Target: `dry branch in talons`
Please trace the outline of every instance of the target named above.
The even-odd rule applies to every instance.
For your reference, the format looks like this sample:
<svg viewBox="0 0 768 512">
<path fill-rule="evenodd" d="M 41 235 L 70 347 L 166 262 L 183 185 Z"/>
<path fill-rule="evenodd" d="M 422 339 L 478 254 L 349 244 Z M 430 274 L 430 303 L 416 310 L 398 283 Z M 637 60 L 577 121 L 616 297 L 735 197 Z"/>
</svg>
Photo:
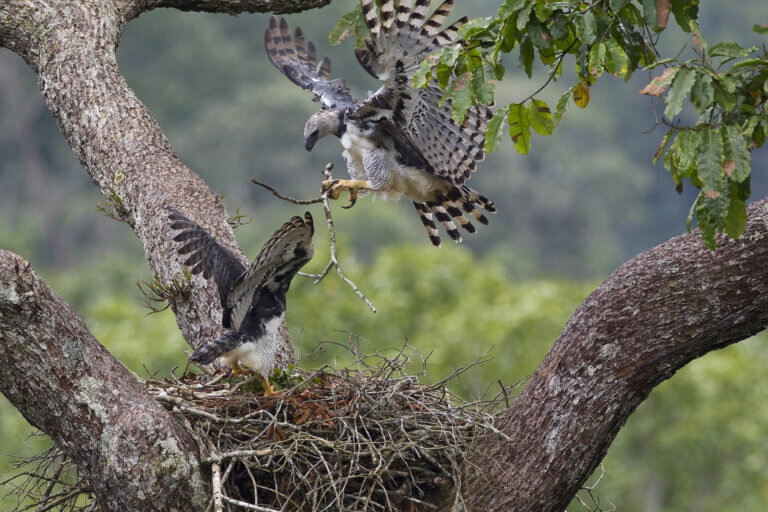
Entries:
<svg viewBox="0 0 768 512">
<path fill-rule="evenodd" d="M 357 296 L 370 308 L 373 313 L 376 313 L 376 309 L 372 303 L 362 292 L 353 281 L 345 276 L 338 259 L 336 247 L 336 237 L 334 224 L 326 191 L 321 197 L 305 200 L 299 200 L 282 194 L 273 187 L 252 178 L 252 182 L 270 191 L 274 195 L 280 199 L 298 205 L 306 205 L 322 203 L 328 228 L 328 233 L 330 252 L 330 259 L 323 271 L 317 274 L 311 274 L 298 271 L 297 275 L 313 279 L 315 284 L 317 284 L 328 275 L 331 269 L 335 267 L 338 274 L 342 281 L 351 287 Z M 329 180 L 333 179 L 331 172 L 333 164 L 329 162 L 322 170 L 323 175 Z"/>
</svg>

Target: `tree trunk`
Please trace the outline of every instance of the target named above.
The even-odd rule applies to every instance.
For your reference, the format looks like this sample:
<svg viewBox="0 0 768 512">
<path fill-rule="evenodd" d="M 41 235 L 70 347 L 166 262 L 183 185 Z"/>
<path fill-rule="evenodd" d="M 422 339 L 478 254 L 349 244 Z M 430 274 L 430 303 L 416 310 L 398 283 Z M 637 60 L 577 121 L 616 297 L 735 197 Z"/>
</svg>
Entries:
<svg viewBox="0 0 768 512">
<path fill-rule="evenodd" d="M 482 444 L 473 463 L 483 470 L 483 478 L 468 484 L 471 510 L 562 511 L 603 457 L 619 429 L 652 388 L 693 359 L 761 331 L 768 323 L 768 208 L 765 200 L 750 206 L 746 232 L 739 242 L 721 238 L 717 254 L 705 249 L 697 232 L 679 237 L 642 254 L 618 269 L 577 310 L 526 388 L 504 414 L 499 426 L 503 436 Z M 162 132 L 119 74 L 114 53 L 123 25 L 144 11 L 158 7 L 231 13 L 262 11 L 285 12 L 324 5 L 330 0 L 5 0 L 0 3 L 0 44 L 19 54 L 38 74 L 41 92 L 66 138 L 94 182 L 141 240 L 151 269 L 165 286 L 180 282 L 182 272 L 163 207 L 174 205 L 202 225 L 243 260 L 220 201 L 197 175 L 180 163 Z M 93 487 L 100 504 L 107 510 L 203 510 L 208 498 L 195 446 L 172 416 L 151 400 L 134 377 L 99 345 L 67 306 L 16 255 L 0 251 L 0 360 L 8 370 L 0 375 L 0 389 L 31 423 L 49 434 L 78 463 Z M 194 347 L 220 333 L 220 310 L 214 284 L 194 276 L 189 292 L 169 298 L 184 336 Z M 283 347 L 284 361 L 293 357 L 289 341 Z"/>
<path fill-rule="evenodd" d="M 204 510 L 208 500 L 208 487 L 199 465 L 199 454 L 194 440 L 172 415 L 146 393 L 139 379 L 110 355 L 63 300 L 38 277 L 28 262 L 8 251 L 0 251 L 0 367 L 13 370 L 0 373 L 0 390 L 31 424 L 48 434 L 78 465 L 80 471 L 90 484 L 102 510 L 164 511 L 171 510 Z"/>
<path fill-rule="evenodd" d="M 678 237 L 645 252 L 621 266 L 585 300 L 576 311 L 526 387 L 503 416 L 498 428 L 514 440 L 480 444 L 491 448 L 479 450 L 475 463 L 483 468 L 488 480 L 471 493 L 474 510 L 562 511 L 604 457 L 615 436 L 638 405 L 647 398 L 653 388 L 695 358 L 755 335 L 768 325 L 768 200 L 764 199 L 748 207 L 749 220 L 743 236 L 738 241 L 719 236 L 717 253 L 704 246 L 698 230 Z"/>
</svg>

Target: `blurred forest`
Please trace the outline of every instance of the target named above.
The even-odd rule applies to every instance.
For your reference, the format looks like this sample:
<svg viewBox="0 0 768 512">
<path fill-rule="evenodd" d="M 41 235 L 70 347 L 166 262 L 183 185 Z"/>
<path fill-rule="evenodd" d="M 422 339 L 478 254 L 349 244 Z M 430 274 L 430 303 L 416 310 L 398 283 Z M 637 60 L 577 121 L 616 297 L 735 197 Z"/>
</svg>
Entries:
<svg viewBox="0 0 768 512">
<path fill-rule="evenodd" d="M 434 380 L 481 357 L 491 359 L 467 372 L 453 391 L 468 397 L 498 390 L 498 380 L 510 386 L 532 373 L 577 305 L 616 267 L 637 253 L 683 232 L 694 193 L 688 189 L 678 196 L 666 170 L 650 161 L 665 131 L 653 127 L 664 106 L 638 94 L 651 74 L 639 71 L 628 83 L 608 76 L 593 86 L 587 110 L 572 107 L 553 137 L 534 137 L 531 155 L 521 158 L 508 140 L 482 163 L 471 185 L 495 201 L 500 212 L 460 247 L 432 248 L 410 202 L 386 203 L 363 199 L 351 210 L 334 209 L 340 255 L 346 272 L 380 310 L 375 316 L 333 273 L 319 285 L 297 277 L 288 298 L 288 324 L 306 369 L 333 360 L 334 350 L 314 351 L 320 341 L 352 342 L 382 351 L 399 348 L 405 340 L 427 358 L 427 379 Z M 253 176 L 296 198 L 319 196 L 322 165 L 334 161 L 336 177 L 345 176 L 340 144 L 331 138 L 320 141 L 311 154 L 303 149 L 302 128 L 317 105 L 269 64 L 262 46 L 268 15 L 227 16 L 160 9 L 141 16 L 125 28 L 117 57 L 123 74 L 162 127 L 182 161 L 204 178 L 233 214 L 239 208 L 252 222 L 235 230 L 242 247 L 252 258 L 276 226 L 300 210 L 250 183 Z M 148 316 L 135 282 L 151 280 L 140 243 L 130 230 L 96 211 L 102 199 L 59 132 L 39 93 L 34 73 L 17 56 L 3 49 L 0 57 L 0 247 L 22 254 L 75 310 L 110 351 L 140 376 L 166 375 L 175 367 L 184 370 L 186 345 L 169 310 Z M 595 491 L 604 509 L 635 512 L 768 511 L 768 337 L 765 333 L 692 363 L 653 392 L 622 430 L 603 463 L 607 474 Z M 290 17 L 333 63 L 333 76 L 344 76 L 358 99 L 377 87 L 352 57 L 352 40 L 330 49 L 326 37 L 340 16 L 353 8 L 353 0 L 338 0 L 325 9 Z M 700 22 L 708 41 L 734 40 L 746 45 L 766 42 L 748 29 L 756 22 L 767 23 L 764 0 L 702 1 Z M 31 428 L 4 398 L 0 399 L 0 472 L 6 472 L 16 455 L 32 454 L 43 441 L 25 439 Z M 547 79 L 541 72 L 530 80 L 509 61 L 505 80 L 498 85 L 498 102 L 521 101 Z M 752 196 L 768 196 L 766 148 L 753 152 Z M 687 37 L 674 27 L 662 34 L 660 46 L 669 55 L 690 51 Z M 485 16 L 496 12 L 498 0 L 478 0 L 457 5 L 457 15 Z M 329 256 L 324 225 L 317 222 L 316 257 L 304 270 L 321 270 Z M 555 82 L 548 87 L 549 101 L 574 84 Z M 315 219 L 322 219 L 322 209 L 312 206 Z"/>
</svg>

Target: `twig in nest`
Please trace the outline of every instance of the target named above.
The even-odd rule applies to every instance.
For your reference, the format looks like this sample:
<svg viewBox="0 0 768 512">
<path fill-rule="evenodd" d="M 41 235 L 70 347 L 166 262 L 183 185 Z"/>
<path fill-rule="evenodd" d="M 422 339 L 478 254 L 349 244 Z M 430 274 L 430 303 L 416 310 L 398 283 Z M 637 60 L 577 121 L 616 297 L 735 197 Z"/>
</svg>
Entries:
<svg viewBox="0 0 768 512">
<path fill-rule="evenodd" d="M 318 203 L 322 203 L 327 223 L 330 252 L 330 260 L 322 272 L 318 274 L 310 274 L 298 271 L 298 275 L 309 278 L 314 279 L 314 284 L 318 284 L 324 278 L 327 276 L 331 268 L 335 267 L 340 278 L 351 287 L 358 297 L 366 303 L 373 313 L 377 311 L 375 307 L 367 297 L 362 292 L 355 283 L 345 276 L 343 272 L 337 256 L 335 230 L 327 194 L 326 192 L 320 197 L 307 200 L 298 200 L 282 194 L 272 187 L 264 183 L 252 178 L 252 182 L 265 188 L 270 191 L 278 198 L 297 205 L 306 205 Z M 333 164 L 329 162 L 322 171 L 325 177 L 329 180 L 333 179 L 331 172 Z"/>
</svg>

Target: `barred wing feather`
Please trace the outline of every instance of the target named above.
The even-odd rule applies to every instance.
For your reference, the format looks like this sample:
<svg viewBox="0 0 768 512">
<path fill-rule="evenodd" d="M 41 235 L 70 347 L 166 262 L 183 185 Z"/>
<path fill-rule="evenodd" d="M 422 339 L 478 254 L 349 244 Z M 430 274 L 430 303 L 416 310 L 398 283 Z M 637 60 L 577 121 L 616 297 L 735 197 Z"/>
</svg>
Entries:
<svg viewBox="0 0 768 512">
<path fill-rule="evenodd" d="M 485 132 L 492 112 L 486 106 L 474 106 L 469 109 L 462 125 L 456 124 L 452 117 L 450 99 L 439 106 L 443 93 L 434 83 L 416 91 L 411 85 L 411 78 L 424 58 L 446 45 L 452 44 L 457 40 L 459 28 L 467 21 L 465 17 L 441 30 L 453 6 L 453 0 L 446 0 L 427 18 L 430 0 L 417 0 L 412 9 L 409 1 L 400 1 L 395 14 L 393 0 L 382 0 L 378 16 L 373 0 L 362 0 L 363 13 L 372 37 L 366 41 L 366 49 L 356 49 L 357 60 L 372 75 L 384 82 L 384 86 L 357 110 L 356 116 L 364 117 L 374 111 L 386 111 L 396 129 L 400 130 L 423 155 L 430 166 L 426 170 L 460 185 L 476 170 L 476 162 L 483 159 Z"/>
<path fill-rule="evenodd" d="M 300 268 L 313 257 L 312 235 L 314 231 L 312 215 L 307 211 L 303 218 L 296 216 L 275 231 L 256 257 L 248 269 L 233 286 L 226 302 L 226 307 L 231 309 L 231 321 L 234 329 L 238 331 L 252 306 L 257 302 L 262 289 L 267 289 L 283 301 L 291 281 Z"/>
<path fill-rule="evenodd" d="M 316 57 L 316 52 L 313 44 L 305 40 L 302 30 L 297 27 L 292 38 L 287 21 L 283 18 L 278 19 L 273 16 L 270 20 L 270 24 L 265 34 L 265 45 L 268 57 L 271 63 L 295 84 L 314 93 L 316 97 L 326 108 L 354 107 L 356 103 L 350 94 L 343 79 L 330 80 L 329 76 L 331 68 L 330 60 L 326 57 L 318 63 Z"/>
<path fill-rule="evenodd" d="M 183 230 L 173 238 L 178 242 L 185 242 L 177 252 L 181 255 L 189 255 L 184 262 L 184 266 L 190 266 L 192 274 L 202 273 L 204 278 L 208 279 L 212 276 L 217 286 L 222 306 L 225 310 L 222 322 L 225 327 L 230 327 L 227 312 L 226 303 L 234 282 L 245 273 L 246 267 L 226 248 L 221 245 L 201 226 L 188 218 L 175 208 L 167 207 L 170 213 L 169 218 L 172 222 L 171 230 Z"/>
</svg>

